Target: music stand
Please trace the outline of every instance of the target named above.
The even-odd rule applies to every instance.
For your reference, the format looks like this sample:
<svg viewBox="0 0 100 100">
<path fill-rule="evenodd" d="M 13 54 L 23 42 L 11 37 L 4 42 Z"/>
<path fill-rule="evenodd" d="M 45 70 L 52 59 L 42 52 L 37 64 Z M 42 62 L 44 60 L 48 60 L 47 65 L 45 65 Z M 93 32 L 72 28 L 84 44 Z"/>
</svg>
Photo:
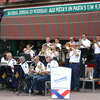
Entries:
<svg viewBox="0 0 100 100">
<path fill-rule="evenodd" d="M 27 61 L 31 61 L 31 59 L 30 54 L 20 53 L 19 52 L 19 56 L 24 56 L 26 60 Z"/>
</svg>

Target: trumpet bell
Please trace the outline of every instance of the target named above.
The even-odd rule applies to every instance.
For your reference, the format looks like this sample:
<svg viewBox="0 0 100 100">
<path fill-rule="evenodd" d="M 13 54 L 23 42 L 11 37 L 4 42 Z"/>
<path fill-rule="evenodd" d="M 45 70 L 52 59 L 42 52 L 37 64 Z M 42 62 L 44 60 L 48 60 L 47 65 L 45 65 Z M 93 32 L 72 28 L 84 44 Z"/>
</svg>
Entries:
<svg viewBox="0 0 100 100">
<path fill-rule="evenodd" d="M 70 49 L 70 43 L 67 43 L 66 48 L 66 49 Z"/>
</svg>

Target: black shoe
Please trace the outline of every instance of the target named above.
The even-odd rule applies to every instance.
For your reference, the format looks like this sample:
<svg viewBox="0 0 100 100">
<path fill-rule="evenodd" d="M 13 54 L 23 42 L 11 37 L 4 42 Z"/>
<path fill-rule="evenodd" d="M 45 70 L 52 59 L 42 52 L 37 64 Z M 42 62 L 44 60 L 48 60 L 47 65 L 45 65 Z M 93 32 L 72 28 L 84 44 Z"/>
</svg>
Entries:
<svg viewBox="0 0 100 100">
<path fill-rule="evenodd" d="M 73 92 L 79 92 L 79 89 L 74 89 Z"/>
</svg>

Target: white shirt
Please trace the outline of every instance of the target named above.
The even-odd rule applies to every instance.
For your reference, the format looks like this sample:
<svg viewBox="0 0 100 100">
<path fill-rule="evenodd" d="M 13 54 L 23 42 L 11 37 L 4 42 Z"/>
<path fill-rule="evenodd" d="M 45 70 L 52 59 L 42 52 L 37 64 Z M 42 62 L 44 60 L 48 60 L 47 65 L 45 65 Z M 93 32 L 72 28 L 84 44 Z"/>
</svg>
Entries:
<svg viewBox="0 0 100 100">
<path fill-rule="evenodd" d="M 83 38 L 81 41 L 85 46 L 90 47 L 91 45 L 90 41 L 87 39 L 84 40 Z M 86 48 L 83 46 L 79 47 L 82 48 Z"/>
<path fill-rule="evenodd" d="M 10 66 L 14 68 L 14 66 L 12 66 L 17 64 L 16 60 L 12 58 L 12 59 L 6 61 L 8 66 Z M 12 69 L 12 72 L 14 72 L 14 69 Z"/>
<path fill-rule="evenodd" d="M 79 55 L 80 56 L 76 56 L 73 51 L 73 49 L 69 54 L 70 59 L 69 62 L 78 63 L 80 62 L 81 50 L 76 49 L 76 51 Z"/>
<path fill-rule="evenodd" d="M 68 42 L 71 46 L 71 44 L 76 44 L 75 41 L 71 42 L 70 41 Z"/>
<path fill-rule="evenodd" d="M 46 43 L 48 47 L 52 44 L 49 42 L 50 43 Z"/>
<path fill-rule="evenodd" d="M 33 57 L 35 56 L 35 52 L 32 50 L 30 50 L 30 54 L 32 58 Z"/>
<path fill-rule="evenodd" d="M 53 67 L 59 67 L 59 65 L 57 61 L 55 60 L 50 60 L 52 61 L 48 62 L 46 71 L 49 71 L 50 73 L 50 68 Z"/>
<path fill-rule="evenodd" d="M 100 53 L 100 49 L 96 43 L 94 45 L 94 53 L 96 54 Z M 100 42 L 97 43 L 100 45 Z"/>
<path fill-rule="evenodd" d="M 56 43 L 58 44 L 54 44 L 58 47 L 59 47 L 60 50 L 62 46 L 60 43 Z"/>
<path fill-rule="evenodd" d="M 37 64 L 36 68 L 35 69 L 36 73 L 37 72 L 45 71 L 45 67 L 43 63 L 39 61 Z"/>
<path fill-rule="evenodd" d="M 21 67 L 23 70 L 24 74 L 28 74 L 29 72 L 29 66 L 25 61 L 24 63 L 20 63 Z"/>
<path fill-rule="evenodd" d="M 1 59 L 1 63 L 7 63 L 7 61 L 3 56 Z"/>
</svg>

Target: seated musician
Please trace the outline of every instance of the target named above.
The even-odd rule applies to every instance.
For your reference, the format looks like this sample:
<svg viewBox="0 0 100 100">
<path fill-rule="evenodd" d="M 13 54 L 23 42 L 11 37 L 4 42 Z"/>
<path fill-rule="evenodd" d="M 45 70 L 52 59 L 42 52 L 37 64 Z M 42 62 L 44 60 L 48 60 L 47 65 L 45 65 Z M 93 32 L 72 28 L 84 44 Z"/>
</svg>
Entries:
<svg viewBox="0 0 100 100">
<path fill-rule="evenodd" d="M 6 54 L 7 53 L 4 53 L 1 59 L 1 64 L 7 64 L 6 61 L 7 61 Z"/>
<path fill-rule="evenodd" d="M 57 61 L 52 59 L 54 58 L 53 57 L 50 53 L 46 55 L 46 60 L 48 63 L 46 67 L 46 69 L 47 70 L 40 72 L 44 74 L 44 76 L 39 76 L 41 77 L 36 78 L 36 90 L 40 91 L 36 94 L 41 95 L 43 95 L 43 90 L 45 90 L 45 81 L 50 81 L 50 68 L 53 67 L 59 67 L 59 65 Z"/>
<path fill-rule="evenodd" d="M 34 59 L 34 62 L 36 67 L 34 68 L 30 68 L 30 72 L 33 72 L 33 76 L 32 73 L 30 77 L 30 75 L 27 77 L 26 78 L 28 90 L 30 89 L 31 87 L 31 91 L 33 92 L 35 88 L 36 84 L 36 78 L 42 76 L 43 74 L 42 75 L 41 71 L 45 71 L 45 67 L 43 63 L 39 60 L 39 56 L 36 56 L 32 59 Z M 32 89 L 31 86 L 30 87 L 31 84 L 30 80 L 34 80 L 32 82 Z M 30 65 L 30 67 L 31 67 L 31 66 Z M 35 70 L 34 71 L 34 69 L 35 69 Z"/>
<path fill-rule="evenodd" d="M 10 52 L 6 54 L 7 62 L 6 60 L 8 67 L 9 65 L 12 70 L 13 73 L 14 71 L 14 65 L 17 63 L 15 59 L 12 58 L 12 54 Z"/>
<path fill-rule="evenodd" d="M 58 52 L 56 47 L 58 46 L 55 45 L 53 45 L 49 48 L 48 53 L 51 53 L 54 59 L 58 61 L 59 61 L 59 52 Z"/>
<path fill-rule="evenodd" d="M 23 56 L 19 57 L 19 63 L 20 61 L 19 66 L 20 64 L 24 74 L 22 74 L 23 76 L 22 77 L 24 78 L 28 75 L 29 71 L 29 66 L 27 62 L 26 63 L 25 58 L 26 57 Z M 14 77 L 12 77 L 12 84 L 11 85 L 13 89 L 14 87 L 15 92 L 18 86 L 18 81 L 17 83 L 15 79 L 14 81 Z"/>
<path fill-rule="evenodd" d="M 45 56 L 47 52 L 47 44 L 46 43 L 42 45 L 42 48 L 38 55 L 41 56 Z"/>
<path fill-rule="evenodd" d="M 27 54 L 30 54 L 30 56 L 32 59 L 35 55 L 35 53 L 32 49 L 33 45 L 32 47 L 31 44 L 27 44 L 26 46 L 27 47 L 23 49 L 23 52 Z"/>
</svg>

